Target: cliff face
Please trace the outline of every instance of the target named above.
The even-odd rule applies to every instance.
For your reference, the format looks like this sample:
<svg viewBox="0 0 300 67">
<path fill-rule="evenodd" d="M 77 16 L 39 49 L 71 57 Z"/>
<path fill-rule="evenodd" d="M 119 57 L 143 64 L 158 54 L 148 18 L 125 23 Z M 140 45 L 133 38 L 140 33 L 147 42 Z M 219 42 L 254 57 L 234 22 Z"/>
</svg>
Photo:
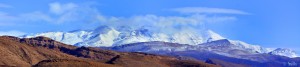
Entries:
<svg viewBox="0 0 300 67">
<path fill-rule="evenodd" d="M 149 54 L 144 53 L 128 52 L 119 52 L 88 47 L 77 47 L 69 45 L 64 44 L 45 37 L 27 38 L 21 39 L 16 37 L 6 36 L 0 36 L 0 65 L 3 66 L 12 66 L 25 67 L 34 66 L 38 67 L 43 66 L 50 66 L 54 67 L 59 66 L 78 66 L 82 67 L 86 66 L 93 67 L 101 66 L 110 67 L 118 66 L 133 67 L 139 66 L 148 67 L 164 67 L 177 66 L 181 67 L 188 66 L 208 66 L 215 67 L 216 65 L 204 63 L 204 62 L 188 60 L 181 60 L 174 57 L 165 56 Z"/>
</svg>

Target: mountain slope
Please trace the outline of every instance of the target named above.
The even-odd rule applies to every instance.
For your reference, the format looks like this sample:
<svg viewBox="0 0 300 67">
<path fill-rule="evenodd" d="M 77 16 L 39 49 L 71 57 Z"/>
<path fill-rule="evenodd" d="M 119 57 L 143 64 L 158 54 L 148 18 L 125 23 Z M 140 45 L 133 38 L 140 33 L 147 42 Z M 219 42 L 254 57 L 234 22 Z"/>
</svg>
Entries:
<svg viewBox="0 0 300 67">
<path fill-rule="evenodd" d="M 240 64 L 236 64 L 228 62 L 222 61 L 223 60 L 213 59 L 209 59 L 205 61 L 207 62 L 205 63 L 209 63 L 219 65 L 223 67 L 251 67 L 249 66 L 248 66 Z"/>
<path fill-rule="evenodd" d="M 42 48 L 38 47 L 30 47 L 33 45 L 29 45 L 22 43 L 16 41 L 18 41 L 22 40 L 14 37 L 0 37 L 0 48 L 1 58 L 0 56 L 1 61 L 0 65 L 18 66 L 23 66 L 27 67 L 31 65 L 35 64 L 42 60 L 51 59 L 59 58 L 66 59 L 74 59 L 77 58 L 71 55 L 70 55 L 55 51 L 56 50 L 46 50 Z"/>
<path fill-rule="evenodd" d="M 211 41 L 211 42 L 200 44 L 202 45 L 190 45 L 174 43 L 162 42 L 154 41 L 156 42 L 144 42 L 128 44 L 123 45 L 119 46 L 110 47 L 110 48 L 105 47 L 105 49 L 109 49 L 118 51 L 133 52 L 143 52 L 155 54 L 166 55 L 174 56 L 187 57 L 194 58 L 200 60 L 205 61 L 209 59 L 217 59 L 222 61 L 226 61 L 226 63 L 221 63 L 219 64 L 223 65 L 229 62 L 239 64 L 244 64 L 241 66 L 247 66 L 256 67 L 265 66 L 269 67 L 270 66 L 274 67 L 291 66 L 295 66 L 299 65 L 300 60 L 283 56 L 281 56 L 265 53 L 260 53 L 257 51 L 253 49 L 245 47 L 240 47 L 240 45 L 237 45 L 233 43 L 228 40 L 224 39 L 224 40 Z M 231 64 L 227 66 L 232 67 L 230 65 L 234 65 L 236 64 Z M 292 63 L 295 65 L 288 65 L 286 64 L 291 64 Z"/>
<path fill-rule="evenodd" d="M 0 53 L 1 51 L 0 64 L 2 66 L 16 66 L 21 67 L 38 66 L 36 67 L 45 66 L 53 66 L 51 67 L 58 66 L 78 66 L 87 67 L 85 66 L 93 67 L 97 67 L 101 66 L 110 67 L 121 66 L 130 67 L 134 66 L 153 67 L 153 66 L 158 67 L 164 67 L 168 66 L 177 65 L 180 67 L 191 66 L 204 66 L 215 67 L 216 65 L 209 64 L 202 62 L 198 61 L 186 60 L 181 60 L 177 58 L 173 57 L 150 54 L 143 53 L 119 52 L 118 52 L 96 48 L 86 47 L 77 47 L 69 45 L 64 44 L 45 37 L 27 38 L 20 39 L 20 38 L 13 37 L 9 36 L 0 36 Z"/>
</svg>

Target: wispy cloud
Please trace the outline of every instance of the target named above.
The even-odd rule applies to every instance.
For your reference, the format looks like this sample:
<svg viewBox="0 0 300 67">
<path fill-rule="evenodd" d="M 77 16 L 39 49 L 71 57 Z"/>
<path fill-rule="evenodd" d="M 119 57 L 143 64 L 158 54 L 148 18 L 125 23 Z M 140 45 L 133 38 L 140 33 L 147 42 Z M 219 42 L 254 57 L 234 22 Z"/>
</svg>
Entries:
<svg viewBox="0 0 300 67">
<path fill-rule="evenodd" d="M 201 7 L 184 7 L 182 8 L 178 8 L 172 9 L 170 10 L 182 13 L 192 13 L 207 14 L 239 14 L 246 15 L 251 14 L 243 11 L 232 9 L 219 8 L 215 8 Z"/>
<path fill-rule="evenodd" d="M 13 6 L 1 3 L 0 4 L 0 8 L 12 8 Z"/>
<path fill-rule="evenodd" d="M 0 12 L 0 21 L 5 22 L 3 21 L 8 22 L 14 23 L 21 22 L 46 22 L 55 24 L 72 23 L 78 22 L 82 22 L 86 23 L 93 22 L 93 20 L 96 20 L 97 16 L 99 16 L 100 13 L 96 10 L 98 9 L 92 7 L 92 4 L 78 4 L 70 2 L 69 3 L 65 3 L 53 2 L 54 3 L 49 3 L 49 12 L 42 12 L 38 10 L 31 12 L 27 13 L 15 14 L 11 14 L 8 12 Z"/>
<path fill-rule="evenodd" d="M 66 12 L 74 10 L 78 5 L 73 3 L 68 3 L 64 4 L 57 2 L 53 2 L 55 3 L 51 3 L 49 4 L 50 10 L 50 12 L 57 14 L 61 14 Z"/>
<path fill-rule="evenodd" d="M 93 5 L 91 4 L 85 4 L 71 3 L 73 2 L 67 3 L 63 3 L 55 2 L 53 3 L 49 3 L 49 11 L 47 12 L 35 11 L 29 13 L 25 13 L 17 15 L 12 15 L 5 13 L 0 13 L 0 17 L 4 17 L 5 18 L 0 18 L 1 19 L 0 25 L 7 25 L 7 24 L 3 22 L 7 22 L 7 23 L 11 22 L 14 24 L 22 25 L 22 23 L 25 24 L 24 22 L 28 22 L 27 24 L 43 23 L 51 23 L 55 25 L 56 26 L 60 26 L 67 29 L 68 25 L 73 27 L 71 28 L 81 29 L 84 27 L 93 27 L 102 25 L 115 26 L 115 27 L 122 26 L 130 26 L 136 28 L 146 27 L 150 28 L 154 31 L 171 33 L 175 32 L 179 30 L 192 30 L 190 29 L 198 30 L 202 27 L 206 27 L 204 25 L 208 23 L 229 22 L 237 20 L 237 18 L 233 16 L 228 16 L 224 15 L 220 16 L 214 16 L 203 14 L 201 13 L 218 13 L 249 14 L 247 13 L 236 11 L 235 13 L 234 10 L 225 9 L 207 8 L 205 9 L 210 9 L 210 11 L 203 11 L 199 13 L 183 16 L 163 16 L 150 14 L 146 15 L 138 15 L 126 17 L 105 16 L 100 13 L 97 8 L 93 7 Z M 175 10 L 178 11 L 188 11 L 188 9 L 186 8 L 179 8 Z M 10 20 L 6 18 L 11 18 Z M 218 11 L 213 11 L 213 10 L 217 10 Z M 223 10 L 224 11 L 219 11 L 219 10 Z"/>
<path fill-rule="evenodd" d="M 196 32 L 198 30 L 204 30 L 206 29 L 204 25 L 205 25 L 208 23 L 228 22 L 229 22 L 237 20 L 236 19 L 235 17 L 231 16 L 210 16 L 199 14 L 194 14 L 196 15 L 182 16 L 167 16 L 149 15 L 143 15 L 128 17 L 127 18 L 121 17 L 101 17 L 99 18 L 100 24 L 105 25 L 118 27 L 121 26 L 129 26 L 135 28 L 142 28 L 140 27 L 146 28 L 155 32 L 174 33 L 187 30 Z"/>
<path fill-rule="evenodd" d="M 60 24 L 69 23 L 73 24 L 71 23 L 80 23 L 87 24 L 97 22 L 95 21 L 99 15 L 100 16 L 101 16 L 98 10 L 94 7 L 92 6 L 95 4 L 91 3 L 76 3 L 68 2 L 70 3 L 66 3 L 52 2 L 54 3 L 49 3 L 49 12 L 56 15 L 53 16 L 49 15 L 48 14 L 49 19 L 47 20 L 51 20 L 51 23 Z M 47 18 L 47 17 L 45 14 L 43 17 Z"/>
</svg>

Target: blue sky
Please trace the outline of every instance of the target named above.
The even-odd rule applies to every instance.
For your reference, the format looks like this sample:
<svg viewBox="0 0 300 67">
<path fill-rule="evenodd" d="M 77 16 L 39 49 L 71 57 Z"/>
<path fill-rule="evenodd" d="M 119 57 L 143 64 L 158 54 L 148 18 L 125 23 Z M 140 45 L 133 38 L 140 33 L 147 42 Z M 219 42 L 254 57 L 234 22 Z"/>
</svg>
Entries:
<svg viewBox="0 0 300 67">
<path fill-rule="evenodd" d="M 244 41 L 251 44 L 257 44 L 266 47 L 277 47 L 290 48 L 300 52 L 300 25 L 300 0 L 254 0 L 244 1 L 240 0 L 232 1 L 218 0 L 220 1 L 212 0 L 176 0 L 178 1 L 170 0 L 124 0 L 120 1 L 114 0 L 73 0 L 65 0 L 61 1 L 49 0 L 35 0 L 30 1 L 22 0 L 0 0 L 0 33 L 8 33 L 15 34 L 34 33 L 50 31 L 67 31 L 79 29 L 93 28 L 102 25 L 115 25 L 113 22 L 127 21 L 123 24 L 135 22 L 131 24 L 145 25 L 144 21 L 151 23 L 151 21 L 155 21 L 160 22 L 154 19 L 165 19 L 164 21 L 176 23 L 170 23 L 173 27 L 183 27 L 190 26 L 194 28 L 199 28 L 199 26 L 203 26 L 216 32 L 227 38 L 231 39 Z M 177 19 L 181 19 L 185 23 L 180 23 Z M 136 21 L 137 18 L 145 20 L 142 21 Z M 198 20 L 199 18 L 205 20 Z M 196 23 L 189 23 L 194 21 Z M 111 22 L 113 23 L 106 23 Z"/>
</svg>

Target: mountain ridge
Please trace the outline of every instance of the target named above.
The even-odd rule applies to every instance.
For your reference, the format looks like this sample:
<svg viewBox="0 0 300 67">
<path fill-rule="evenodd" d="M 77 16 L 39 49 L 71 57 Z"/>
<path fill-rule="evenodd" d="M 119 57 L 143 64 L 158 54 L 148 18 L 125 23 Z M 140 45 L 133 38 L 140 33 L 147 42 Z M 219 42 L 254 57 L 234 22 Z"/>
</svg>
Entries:
<svg viewBox="0 0 300 67">
<path fill-rule="evenodd" d="M 119 46 L 114 46 L 109 48 L 105 47 L 102 48 L 107 49 L 125 52 L 142 52 L 154 54 L 166 55 L 173 56 L 185 57 L 196 58 L 194 59 L 205 61 L 211 59 L 215 59 L 223 61 L 227 61 L 225 62 L 218 62 L 222 65 L 221 66 L 227 63 L 228 62 L 239 64 L 241 64 L 252 67 L 297 67 L 297 65 L 299 65 L 300 60 L 296 58 L 290 58 L 285 56 L 275 55 L 267 53 L 261 53 L 250 51 L 246 49 L 236 46 L 230 43 L 229 44 L 229 40 L 220 40 L 216 42 L 213 41 L 210 43 L 203 44 L 198 46 L 188 45 L 175 43 L 161 42 L 144 42 L 128 44 L 123 45 Z M 286 65 L 288 64 L 293 64 L 291 65 Z M 230 64 L 229 67 L 231 67 Z M 219 43 L 224 43 L 222 44 Z"/>
<path fill-rule="evenodd" d="M 171 34 L 165 34 L 161 32 L 151 32 L 153 31 L 146 29 L 148 28 L 144 28 L 132 29 L 134 28 L 124 26 L 115 28 L 107 26 L 101 26 L 93 30 L 80 30 L 69 32 L 50 32 L 34 34 L 21 36 L 23 38 L 28 38 L 32 37 L 43 36 L 48 37 L 57 41 L 77 46 L 99 47 L 108 47 L 121 45 L 133 43 L 144 42 L 158 41 L 183 44 L 193 45 L 197 45 L 213 41 L 224 39 L 227 39 L 216 33 L 211 30 L 205 30 L 199 33 L 192 32 L 188 31 L 182 31 L 177 33 Z M 292 50 L 284 52 L 277 50 L 277 52 L 274 52 L 274 50 L 269 50 L 269 48 L 265 48 L 261 47 L 261 46 L 248 44 L 244 42 L 236 40 L 229 40 L 229 42 L 240 47 L 241 47 L 255 51 L 259 53 L 267 53 L 272 52 L 271 54 L 284 56 L 291 57 L 298 57 L 296 53 Z"/>
</svg>

